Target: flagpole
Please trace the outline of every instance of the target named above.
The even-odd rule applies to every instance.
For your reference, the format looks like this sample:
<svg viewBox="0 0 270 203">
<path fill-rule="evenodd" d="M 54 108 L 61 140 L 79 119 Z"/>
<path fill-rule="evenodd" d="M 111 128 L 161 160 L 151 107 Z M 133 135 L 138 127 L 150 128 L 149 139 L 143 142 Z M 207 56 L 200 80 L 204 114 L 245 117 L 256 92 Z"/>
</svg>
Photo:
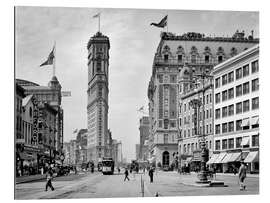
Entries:
<svg viewBox="0 0 270 203">
<path fill-rule="evenodd" d="M 56 61 L 56 41 L 54 41 L 54 51 L 53 49 L 54 53 L 53 64 L 53 76 L 55 76 L 55 70 L 56 72 L 55 68 L 56 69 L 55 65 Z"/>
<path fill-rule="evenodd" d="M 99 33 L 100 31 L 100 13 L 99 15 L 99 19 L 98 28 Z"/>
<path fill-rule="evenodd" d="M 167 34 L 168 32 L 168 12 L 167 15 L 167 27 L 166 25 L 167 29 Z"/>
</svg>

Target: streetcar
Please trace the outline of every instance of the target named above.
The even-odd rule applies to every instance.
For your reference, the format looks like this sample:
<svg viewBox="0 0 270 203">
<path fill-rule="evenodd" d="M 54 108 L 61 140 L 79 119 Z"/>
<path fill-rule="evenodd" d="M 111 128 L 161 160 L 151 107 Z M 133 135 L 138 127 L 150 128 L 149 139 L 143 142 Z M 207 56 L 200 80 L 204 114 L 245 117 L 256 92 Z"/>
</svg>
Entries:
<svg viewBox="0 0 270 203">
<path fill-rule="evenodd" d="M 102 171 L 103 175 L 113 175 L 114 171 L 114 162 L 112 158 L 110 157 L 103 157 L 102 162 Z"/>
</svg>

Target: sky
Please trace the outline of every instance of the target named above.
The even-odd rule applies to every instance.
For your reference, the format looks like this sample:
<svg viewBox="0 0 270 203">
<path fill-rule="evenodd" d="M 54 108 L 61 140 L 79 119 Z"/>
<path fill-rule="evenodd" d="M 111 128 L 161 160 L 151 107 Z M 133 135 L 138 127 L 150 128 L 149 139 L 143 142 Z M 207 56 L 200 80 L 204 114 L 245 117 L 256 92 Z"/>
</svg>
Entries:
<svg viewBox="0 0 270 203">
<path fill-rule="evenodd" d="M 64 112 L 64 141 L 69 141 L 77 136 L 72 132 L 76 129 L 87 128 L 87 67 L 87 51 L 86 46 L 88 41 L 98 30 L 98 20 L 92 17 L 99 12 L 101 13 L 101 32 L 109 37 L 111 47 L 110 51 L 109 80 L 109 119 L 108 123 L 114 139 L 122 141 L 123 147 L 123 154 L 128 160 L 135 159 L 135 144 L 139 142 L 139 118 L 144 116 L 137 111 L 142 105 L 147 110 L 148 101 L 147 96 L 147 87 L 151 76 L 153 59 L 160 39 L 160 33 L 163 29 L 150 26 L 150 22 L 158 22 L 168 13 L 168 31 L 179 35 L 188 32 L 198 32 L 213 36 L 231 36 L 237 29 L 249 34 L 253 29 L 255 37 L 259 37 L 259 12 L 214 11 L 170 10 L 117 9 L 51 7 L 16 7 L 15 12 L 15 77 L 35 82 L 41 85 L 47 85 L 52 77 L 52 66 L 39 67 L 46 59 L 56 41 L 56 75 L 62 87 L 62 91 L 71 91 L 71 97 L 62 97 L 62 105 Z"/>
</svg>

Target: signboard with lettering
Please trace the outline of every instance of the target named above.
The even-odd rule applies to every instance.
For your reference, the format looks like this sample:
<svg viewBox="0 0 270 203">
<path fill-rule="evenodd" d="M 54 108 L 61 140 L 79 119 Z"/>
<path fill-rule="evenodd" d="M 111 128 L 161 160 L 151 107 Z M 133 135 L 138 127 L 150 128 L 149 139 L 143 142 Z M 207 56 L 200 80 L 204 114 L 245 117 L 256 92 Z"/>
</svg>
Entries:
<svg viewBox="0 0 270 203">
<path fill-rule="evenodd" d="M 38 104 L 37 100 L 33 97 L 33 132 L 31 142 L 33 144 L 37 144 L 38 140 L 38 116 L 39 118 Z"/>
</svg>

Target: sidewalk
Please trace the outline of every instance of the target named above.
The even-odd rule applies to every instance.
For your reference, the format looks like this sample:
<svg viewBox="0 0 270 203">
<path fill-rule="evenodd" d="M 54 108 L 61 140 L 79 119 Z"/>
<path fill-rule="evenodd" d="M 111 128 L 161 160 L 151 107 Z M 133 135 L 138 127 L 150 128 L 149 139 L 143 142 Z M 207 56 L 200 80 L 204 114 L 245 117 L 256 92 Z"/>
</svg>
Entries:
<svg viewBox="0 0 270 203">
<path fill-rule="evenodd" d="M 41 175 L 42 174 L 39 174 L 35 175 L 25 176 L 15 177 L 16 183 L 17 184 L 30 182 L 40 180 L 46 179 L 46 175 L 45 174 Z"/>
</svg>

